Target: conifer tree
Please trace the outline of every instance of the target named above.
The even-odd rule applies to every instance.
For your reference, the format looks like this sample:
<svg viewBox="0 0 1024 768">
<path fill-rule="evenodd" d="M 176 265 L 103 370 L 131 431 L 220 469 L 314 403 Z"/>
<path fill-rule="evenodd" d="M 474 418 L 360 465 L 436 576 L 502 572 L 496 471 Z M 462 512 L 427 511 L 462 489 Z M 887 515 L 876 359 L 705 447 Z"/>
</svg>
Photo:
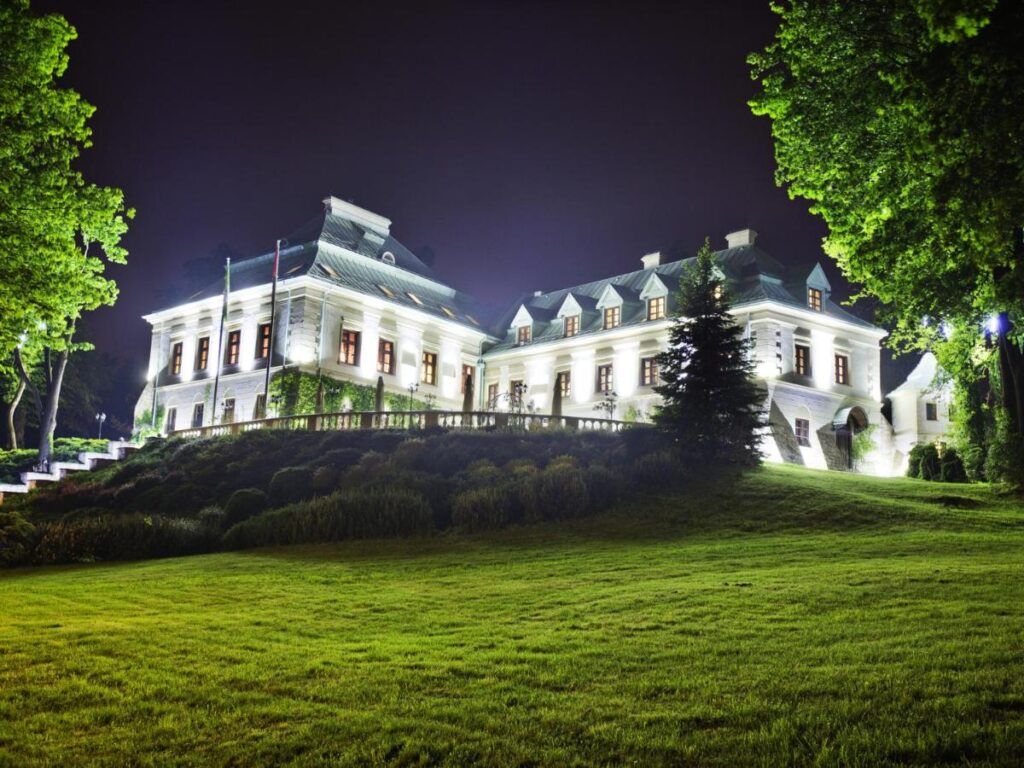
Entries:
<svg viewBox="0 0 1024 768">
<path fill-rule="evenodd" d="M 681 275 L 667 351 L 657 358 L 662 384 L 654 388 L 665 401 L 655 415 L 656 426 L 671 435 L 686 459 L 710 466 L 755 466 L 760 460 L 760 434 L 764 426 L 764 394 L 754 381 L 754 369 L 746 340 L 730 314 L 724 284 L 716 272 L 710 244 L 706 238 L 694 261 Z"/>
</svg>

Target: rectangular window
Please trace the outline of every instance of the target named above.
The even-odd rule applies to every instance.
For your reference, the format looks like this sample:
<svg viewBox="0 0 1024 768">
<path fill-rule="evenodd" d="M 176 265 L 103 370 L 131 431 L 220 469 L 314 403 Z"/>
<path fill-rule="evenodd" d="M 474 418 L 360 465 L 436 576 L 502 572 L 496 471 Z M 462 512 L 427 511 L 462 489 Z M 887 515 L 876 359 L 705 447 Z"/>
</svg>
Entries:
<svg viewBox="0 0 1024 768">
<path fill-rule="evenodd" d="M 795 421 L 795 433 L 799 446 L 808 447 L 811 445 L 810 440 L 810 427 L 809 420 L 798 418 Z"/>
<path fill-rule="evenodd" d="M 557 375 L 557 385 L 563 398 L 569 397 L 571 393 L 571 371 L 563 371 Z"/>
<path fill-rule="evenodd" d="M 267 323 L 258 325 L 257 341 L 255 355 L 256 359 L 268 359 L 270 355 L 271 331 L 271 324 Z"/>
<path fill-rule="evenodd" d="M 180 375 L 182 366 L 183 342 L 178 342 L 173 345 L 172 351 L 170 371 L 172 375 Z"/>
<path fill-rule="evenodd" d="M 395 366 L 394 344 L 391 340 L 380 339 L 378 345 L 378 350 L 377 371 L 381 373 L 389 374 L 394 374 Z"/>
<path fill-rule="evenodd" d="M 522 345 L 530 342 L 532 334 L 532 328 L 528 325 L 522 325 L 517 330 L 517 344 Z"/>
<path fill-rule="evenodd" d="M 358 364 L 360 338 L 360 332 L 352 330 L 343 330 L 342 334 L 339 358 L 339 364 L 356 365 Z"/>
<path fill-rule="evenodd" d="M 574 336 L 579 333 L 580 319 L 579 315 L 574 315 L 564 317 L 564 337 L 570 337 Z"/>
<path fill-rule="evenodd" d="M 423 352 L 422 358 L 421 375 L 421 382 L 425 384 L 436 385 L 437 367 L 437 354 L 430 352 Z"/>
<path fill-rule="evenodd" d="M 659 297 L 648 300 L 647 309 L 647 320 L 651 321 L 665 318 L 665 310 L 666 302 L 665 297 Z"/>
<path fill-rule="evenodd" d="M 814 288 L 808 288 L 808 305 L 812 310 L 820 312 L 822 311 L 822 291 Z"/>
<path fill-rule="evenodd" d="M 517 399 L 522 397 L 525 391 L 524 382 L 521 380 L 511 380 L 510 385 L 509 392 L 512 397 Z"/>
<path fill-rule="evenodd" d="M 847 355 L 835 354 L 835 380 L 836 384 L 849 385 L 849 363 Z"/>
<path fill-rule="evenodd" d="M 241 330 L 235 330 L 229 332 L 227 345 L 225 351 L 224 363 L 227 365 L 237 365 L 239 362 Z"/>
<path fill-rule="evenodd" d="M 165 426 L 165 433 L 168 434 L 172 432 L 176 429 L 176 408 L 172 407 L 167 410 Z"/>
<path fill-rule="evenodd" d="M 811 375 L 810 358 L 810 349 L 808 345 L 796 344 L 794 348 L 794 370 L 797 375 L 806 377 Z"/>
<path fill-rule="evenodd" d="M 488 385 L 487 394 L 487 404 L 489 408 L 495 407 L 498 395 L 498 386 L 497 382 L 492 384 Z"/>
<path fill-rule="evenodd" d="M 259 420 L 267 418 L 266 409 L 266 398 L 265 394 L 261 393 L 256 396 L 253 414 L 253 419 Z"/>
<path fill-rule="evenodd" d="M 614 307 L 609 307 L 604 309 L 604 328 L 607 329 L 619 326 L 621 321 L 621 307 L 618 306 Z"/>
<path fill-rule="evenodd" d="M 608 393 L 614 388 L 613 371 L 612 364 L 606 364 L 597 367 L 597 389 L 599 394 Z"/>
<path fill-rule="evenodd" d="M 196 403 L 193 408 L 191 426 L 193 428 L 200 428 L 203 426 L 204 414 L 204 403 Z"/>
<path fill-rule="evenodd" d="M 937 404 L 933 402 L 928 402 L 925 404 L 926 416 L 926 420 L 931 421 L 938 421 Z"/>
<path fill-rule="evenodd" d="M 466 392 L 467 380 L 471 380 L 474 378 L 475 370 L 474 366 L 464 364 L 462 367 L 462 373 L 460 381 L 460 393 L 465 394 Z"/>
<path fill-rule="evenodd" d="M 641 383 L 645 386 L 652 386 L 656 384 L 658 379 L 658 366 L 656 357 L 646 357 L 641 360 Z"/>
<path fill-rule="evenodd" d="M 209 357 L 210 340 L 209 337 L 203 337 L 198 340 L 196 353 L 195 366 L 195 371 L 203 371 L 207 369 Z"/>
<path fill-rule="evenodd" d="M 223 402 L 223 410 L 222 423 L 233 423 L 235 415 L 235 398 L 226 398 Z"/>
</svg>

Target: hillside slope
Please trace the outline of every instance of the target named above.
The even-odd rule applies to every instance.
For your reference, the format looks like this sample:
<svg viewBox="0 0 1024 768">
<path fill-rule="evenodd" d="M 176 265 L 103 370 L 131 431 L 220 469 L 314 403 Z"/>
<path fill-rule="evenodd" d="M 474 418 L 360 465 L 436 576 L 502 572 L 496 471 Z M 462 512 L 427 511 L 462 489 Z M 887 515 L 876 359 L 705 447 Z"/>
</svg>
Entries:
<svg viewBox="0 0 1024 768">
<path fill-rule="evenodd" d="M 984 487 L 947 487 L 768 467 L 729 488 L 702 487 L 618 507 L 596 518 L 469 535 L 286 548 L 134 563 L 23 570 L 0 574 L 0 765 L 90 764 L 499 765 L 636 764 L 651 765 L 1016 765 L 1024 751 L 1024 510 Z"/>
</svg>

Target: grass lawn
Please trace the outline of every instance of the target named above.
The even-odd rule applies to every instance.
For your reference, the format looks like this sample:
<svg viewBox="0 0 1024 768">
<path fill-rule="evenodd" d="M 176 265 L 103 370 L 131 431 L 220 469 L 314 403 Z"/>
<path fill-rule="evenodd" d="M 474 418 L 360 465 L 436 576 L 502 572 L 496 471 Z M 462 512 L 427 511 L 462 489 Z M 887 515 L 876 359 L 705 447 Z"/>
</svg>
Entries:
<svg viewBox="0 0 1024 768">
<path fill-rule="evenodd" d="M 785 467 L 768 467 L 726 490 L 701 489 L 622 506 L 600 518 L 478 535 L 279 549 L 135 563 L 24 570 L 0 574 L 0 765 L 267 765 L 271 764 L 510 765 L 625 764 L 648 765 L 1020 765 L 1024 758 L 1024 508 L 986 488 L 850 477 Z"/>
</svg>

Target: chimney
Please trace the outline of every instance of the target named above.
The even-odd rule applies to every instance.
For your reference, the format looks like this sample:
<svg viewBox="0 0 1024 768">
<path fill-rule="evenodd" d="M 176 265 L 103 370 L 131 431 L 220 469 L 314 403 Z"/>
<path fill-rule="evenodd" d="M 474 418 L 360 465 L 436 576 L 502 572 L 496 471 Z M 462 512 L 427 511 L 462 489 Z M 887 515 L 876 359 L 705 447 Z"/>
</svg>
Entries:
<svg viewBox="0 0 1024 768">
<path fill-rule="evenodd" d="M 326 213 L 340 216 L 353 222 L 362 227 L 383 237 L 388 236 L 391 223 L 389 219 L 333 196 L 329 196 L 323 200 Z"/>
<path fill-rule="evenodd" d="M 660 265 L 661 261 L 661 252 L 654 252 L 642 256 L 641 260 L 643 265 L 643 269 L 651 269 Z"/>
<path fill-rule="evenodd" d="M 534 297 L 539 297 L 543 295 L 543 291 L 541 290 L 535 290 L 533 294 Z"/>
<path fill-rule="evenodd" d="M 758 233 L 752 229 L 748 228 L 726 234 L 727 248 L 734 248 L 744 246 L 750 246 L 754 245 Z"/>
</svg>

